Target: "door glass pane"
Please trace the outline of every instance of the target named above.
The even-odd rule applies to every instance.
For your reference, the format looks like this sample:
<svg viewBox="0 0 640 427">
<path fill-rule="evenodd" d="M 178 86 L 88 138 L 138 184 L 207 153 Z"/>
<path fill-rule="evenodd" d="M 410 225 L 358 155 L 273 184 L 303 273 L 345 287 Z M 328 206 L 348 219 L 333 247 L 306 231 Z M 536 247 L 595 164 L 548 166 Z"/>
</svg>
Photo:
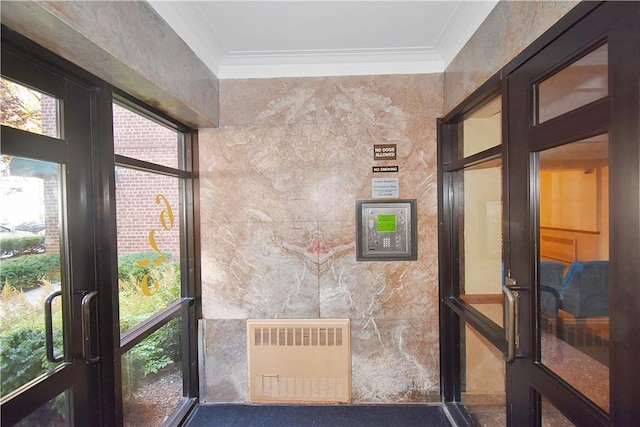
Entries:
<svg viewBox="0 0 640 427">
<path fill-rule="evenodd" d="M 541 424 L 542 427 L 575 427 L 575 424 L 570 421 L 556 408 L 549 402 L 545 399 L 542 399 Z"/>
<path fill-rule="evenodd" d="M 180 262 L 181 258 L 180 209 L 180 179 L 122 167 L 116 167 L 116 198 L 118 253 L 119 293 L 121 332 L 126 331 L 181 298 L 181 277 Z"/>
<path fill-rule="evenodd" d="M 502 97 L 497 97 L 464 119 L 462 126 L 463 137 L 461 140 L 463 146 L 460 151 L 464 157 L 468 157 L 472 155 L 493 147 L 500 145 L 502 141 L 502 136 L 501 132 L 502 126 L 501 105 L 502 101 Z"/>
<path fill-rule="evenodd" d="M 608 50 L 607 45 L 603 45 L 542 82 L 538 86 L 538 124 L 607 96 L 609 92 L 608 83 Z"/>
<path fill-rule="evenodd" d="M 165 127 L 145 117 L 119 105 L 113 103 L 113 116 L 114 146 L 115 154 L 174 168 L 183 168 L 183 163 L 180 158 L 181 134 L 171 129 Z"/>
<path fill-rule="evenodd" d="M 462 402 L 477 425 L 491 427 L 506 426 L 505 366 L 502 353 L 477 331 L 468 325 L 463 324 L 461 332 L 462 342 L 461 366 Z M 501 306 L 495 305 L 491 317 L 496 323 L 501 322 L 503 315 Z"/>
<path fill-rule="evenodd" d="M 45 299 L 61 289 L 60 230 L 59 226 L 60 194 L 60 165 L 18 157 L 2 156 L 2 170 L 0 174 L 0 223 L 0 247 L 1 251 L 0 280 L 0 371 L 1 383 L 0 396 L 4 396 L 59 365 L 60 361 L 49 361 L 46 353 Z M 51 299 L 51 327 L 50 334 L 53 344 L 52 360 L 64 353 L 63 333 L 62 294 Z"/>
<path fill-rule="evenodd" d="M 58 100 L 43 93 L 6 79 L 0 78 L 0 84 L 1 96 L 0 100 L 1 104 L 1 117 L 3 125 L 30 132 L 55 138 L 60 138 L 59 113 L 59 104 Z"/>
<path fill-rule="evenodd" d="M 124 420 L 124 425 L 137 427 L 146 426 L 160 426 L 181 402 L 183 395 L 183 386 L 181 354 L 181 333 L 180 324 L 181 318 L 175 318 L 164 326 L 127 352 L 122 357 Z"/>
<path fill-rule="evenodd" d="M 502 159 L 496 159 L 466 169 L 462 172 L 464 189 L 463 193 L 464 215 L 459 219 L 460 257 L 460 296 L 486 315 L 491 317 L 497 305 L 501 307 L 503 300 L 502 289 Z M 497 324 L 502 324 L 501 316 L 495 319 Z"/>
<path fill-rule="evenodd" d="M 605 410 L 609 408 L 609 193 L 608 136 L 602 135 L 539 152 L 540 168 L 539 172 L 540 194 L 539 208 L 540 214 L 540 252 L 539 275 L 540 301 L 539 320 L 541 328 L 541 361 L 577 389 Z"/>
<path fill-rule="evenodd" d="M 16 424 L 14 425 L 17 427 L 35 427 L 39 426 L 58 427 L 70 426 L 69 417 L 69 405 L 68 392 L 64 392 L 51 400 L 46 404 L 29 415 Z"/>
</svg>

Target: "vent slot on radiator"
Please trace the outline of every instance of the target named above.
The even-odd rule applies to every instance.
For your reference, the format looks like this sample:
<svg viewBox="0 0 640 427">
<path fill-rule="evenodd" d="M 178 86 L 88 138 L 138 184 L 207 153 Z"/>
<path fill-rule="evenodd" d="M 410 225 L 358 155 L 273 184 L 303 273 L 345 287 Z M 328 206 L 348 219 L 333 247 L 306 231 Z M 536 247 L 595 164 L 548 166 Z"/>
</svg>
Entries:
<svg viewBox="0 0 640 427">
<path fill-rule="evenodd" d="M 249 371 L 249 398 L 251 402 L 294 403 L 346 403 L 351 402 L 350 319 L 249 319 L 247 324 L 248 363 Z"/>
<path fill-rule="evenodd" d="M 271 345 L 276 346 L 342 346 L 343 327 L 255 327 L 254 332 L 255 336 L 254 345 L 259 346 Z"/>
</svg>

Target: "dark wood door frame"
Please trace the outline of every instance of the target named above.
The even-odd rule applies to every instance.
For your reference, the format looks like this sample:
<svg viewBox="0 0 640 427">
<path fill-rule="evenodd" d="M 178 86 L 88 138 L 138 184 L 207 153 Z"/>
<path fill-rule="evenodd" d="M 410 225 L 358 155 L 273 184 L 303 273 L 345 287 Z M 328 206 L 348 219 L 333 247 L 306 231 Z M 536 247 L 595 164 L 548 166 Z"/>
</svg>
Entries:
<svg viewBox="0 0 640 427">
<path fill-rule="evenodd" d="M 472 325 L 502 351 L 505 345 L 502 329 L 496 330 L 457 298 L 456 241 L 455 185 L 450 173 L 476 161 L 472 158 L 460 160 L 457 153 L 458 130 L 461 119 L 499 91 L 503 98 L 503 160 L 508 178 L 504 184 L 505 230 L 504 262 L 526 283 L 534 283 L 535 246 L 532 242 L 537 232 L 531 225 L 535 213 L 530 210 L 532 195 L 528 190 L 535 177 L 529 175 L 529 150 L 541 149 L 608 131 L 615 145 L 611 149 L 611 224 L 610 228 L 612 273 L 611 278 L 611 406 L 609 415 L 575 393 L 537 361 L 537 332 L 529 328 L 522 337 L 521 355 L 526 356 L 507 366 L 507 385 L 510 395 L 507 413 L 510 425 L 538 425 L 540 417 L 540 394 L 544 395 L 570 419 L 579 425 L 632 425 L 640 416 L 640 409 L 634 401 L 639 393 L 639 379 L 633 367 L 635 361 L 640 360 L 640 347 L 630 335 L 634 325 L 640 324 L 640 286 L 624 285 L 631 283 L 640 284 L 638 267 L 640 232 L 640 187 L 640 109 L 638 77 L 640 73 L 640 5 L 636 2 L 580 3 L 568 14 L 438 123 L 439 205 L 441 360 L 441 397 L 458 411 L 460 407 L 460 380 L 459 327 L 462 320 Z M 520 93 L 516 94 L 517 81 L 512 81 L 512 76 L 534 58 L 527 66 L 535 71 L 536 55 L 555 41 L 558 54 L 573 53 L 606 39 L 609 44 L 611 97 L 589 106 L 593 120 L 571 120 L 571 115 L 560 125 L 532 127 L 532 113 L 525 108 L 532 104 L 531 93 L 522 87 L 532 81 L 520 82 Z M 531 292 L 524 292 L 520 314 L 532 323 L 535 312 L 535 299 Z M 550 71 L 542 62 L 537 76 Z M 527 191 L 509 191 L 514 184 Z M 518 246 L 510 236 L 520 236 Z M 467 419 L 461 409 L 459 420 Z M 580 29 L 569 32 L 576 24 Z M 523 131 L 530 136 L 523 139 Z"/>
<path fill-rule="evenodd" d="M 168 425 L 179 424 L 184 421 L 197 402 L 199 390 L 197 352 L 198 344 L 197 321 L 201 318 L 200 287 L 200 267 L 198 173 L 198 146 L 197 131 L 189 128 L 54 54 L 2 25 L 2 52 L 10 52 L 33 66 L 22 66 L 12 72 L 16 79 L 39 72 L 38 83 L 46 86 L 61 80 L 61 91 L 66 87 L 85 90 L 90 98 L 80 111 L 69 110 L 67 114 L 77 121 L 86 121 L 87 133 L 75 136 L 84 142 L 81 155 L 71 153 L 70 158 L 83 174 L 82 188 L 74 188 L 76 200 L 80 191 L 90 192 L 85 201 L 91 205 L 89 215 L 70 218 L 71 226 L 85 221 L 93 242 L 90 246 L 83 235 L 73 234 L 74 245 L 81 255 L 92 256 L 94 262 L 90 265 L 95 279 L 85 287 L 99 291 L 96 308 L 99 332 L 95 338 L 100 354 L 100 365 L 86 368 L 98 376 L 100 380 L 76 381 L 71 370 L 62 371 L 55 381 L 47 377 L 35 384 L 29 393 L 18 396 L 2 408 L 2 424 L 12 425 L 48 401 L 53 393 L 58 394 L 73 383 L 75 389 L 82 391 L 86 403 L 76 408 L 75 425 L 93 425 L 116 426 L 123 424 L 121 374 L 120 361 L 122 353 L 138 343 L 172 318 L 181 318 L 182 332 L 182 355 L 183 381 L 183 398 L 167 421 Z M 154 120 L 181 133 L 184 139 L 184 170 L 168 172 L 185 179 L 185 208 L 180 216 L 185 228 L 182 244 L 183 298 L 161 313 L 157 314 L 125 339 L 121 339 L 117 301 L 118 263 L 114 238 L 117 234 L 115 202 L 115 164 L 112 108 L 114 97 L 127 104 L 130 109 L 142 111 Z M 61 164 L 66 157 L 67 151 L 65 144 L 42 144 L 32 147 L 15 145 L 15 151 L 3 140 L 3 153 L 38 158 L 44 156 Z M 3 61 L 3 74 L 10 74 L 14 61 Z M 72 215 L 80 215 L 80 209 Z"/>
<path fill-rule="evenodd" d="M 61 196 L 65 203 L 61 224 L 63 228 L 61 258 L 67 288 L 63 289 L 65 296 L 65 325 L 66 335 L 69 339 L 67 358 L 62 365 L 37 380 L 27 393 L 19 393 L 3 402 L 2 422 L 11 425 L 65 390 L 72 390 L 70 421 L 77 424 L 89 424 L 101 419 L 108 425 L 114 419 L 101 409 L 102 402 L 109 402 L 113 396 L 100 390 L 100 375 L 111 379 L 113 341 L 103 340 L 98 344 L 94 335 L 94 349 L 100 352 L 101 364 L 88 364 L 82 359 L 81 316 L 81 301 L 86 292 L 100 291 L 97 270 L 97 241 L 94 232 L 101 217 L 95 209 L 95 204 L 93 187 L 95 183 L 93 166 L 95 159 L 93 148 L 98 146 L 96 107 L 105 96 L 104 83 L 87 79 L 87 75 L 64 73 L 43 57 L 37 57 L 31 53 L 40 50 L 38 46 L 2 27 L 2 47 L 3 75 L 45 91 L 61 100 L 63 139 L 57 140 L 3 127 L 3 153 L 58 163 L 65 166 Z M 105 292 L 101 292 L 96 305 L 92 304 L 92 310 L 103 310 L 110 302 Z M 100 328 L 108 337 L 109 325 L 101 324 Z M 98 329 L 94 312 L 92 330 Z M 109 279 L 108 275 L 102 275 L 101 280 Z"/>
</svg>

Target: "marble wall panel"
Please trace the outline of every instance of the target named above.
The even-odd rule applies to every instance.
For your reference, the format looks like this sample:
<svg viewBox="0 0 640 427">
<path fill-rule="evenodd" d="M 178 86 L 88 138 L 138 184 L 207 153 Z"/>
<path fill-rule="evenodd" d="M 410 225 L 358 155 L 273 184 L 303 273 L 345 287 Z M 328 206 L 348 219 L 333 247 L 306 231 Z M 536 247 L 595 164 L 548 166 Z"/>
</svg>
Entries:
<svg viewBox="0 0 640 427">
<path fill-rule="evenodd" d="M 218 319 L 214 320 L 201 320 L 199 324 L 199 347 L 200 355 L 199 359 L 201 376 L 200 381 L 200 401 L 204 403 L 225 402 L 239 402 L 248 400 L 247 368 L 246 321 L 238 319 Z"/>
<path fill-rule="evenodd" d="M 434 311 L 428 305 L 434 301 L 429 298 L 430 289 L 437 286 L 425 269 L 426 263 L 422 259 L 416 262 L 359 262 L 355 260 L 355 248 L 347 252 L 328 257 L 324 268 L 319 272 L 320 313 L 322 317 L 332 317 L 357 319 L 374 322 L 378 319 L 390 319 L 425 318 Z M 320 226 L 328 241 L 336 240 L 346 233 L 353 234 L 354 223 L 322 222 Z"/>
<path fill-rule="evenodd" d="M 437 328 L 421 319 L 385 319 L 374 322 L 362 320 L 352 321 L 352 385 L 354 401 L 381 403 L 426 402 L 439 400 L 439 348 L 432 343 L 438 341 Z"/>
<path fill-rule="evenodd" d="M 428 143 L 436 140 L 434 121 L 425 120 L 425 115 L 439 110 L 441 99 L 441 75 L 424 75 L 419 78 L 415 76 L 399 76 L 349 77 L 347 85 L 344 78 L 325 78 L 317 91 L 318 117 L 318 128 L 323 137 L 323 148 L 319 151 L 327 155 L 319 156 L 319 190 L 318 194 L 320 205 L 319 220 L 341 220 L 353 218 L 353 199 L 371 199 L 371 178 L 381 176 L 371 173 L 373 144 L 397 144 L 397 160 L 375 161 L 376 166 L 396 165 L 400 167 L 400 186 L 401 198 L 421 198 L 426 191 L 429 183 L 433 183 L 432 190 L 436 190 L 435 144 Z M 425 180 L 425 170 L 432 176 Z"/>
<path fill-rule="evenodd" d="M 438 400 L 438 333 L 436 143 L 436 118 L 442 114 L 442 74 L 432 75 L 250 80 L 221 81 L 221 128 L 200 130 L 203 313 L 207 323 L 258 318 L 288 318 L 349 317 L 358 325 L 352 355 L 354 363 L 354 402 L 397 402 Z M 399 165 L 400 197 L 418 199 L 419 219 L 419 260 L 415 262 L 355 262 L 355 201 L 371 198 L 371 182 L 373 165 Z M 223 384 L 204 372 L 206 394 L 243 402 L 245 395 L 217 391 Z M 373 144 L 397 143 L 398 159 L 382 162 L 373 160 Z M 213 349 L 211 341 L 204 341 L 208 369 L 210 359 L 222 365 L 229 353 Z M 379 364 L 390 368 L 383 376 L 379 373 Z M 233 391 L 247 384 L 228 385 Z"/>
<path fill-rule="evenodd" d="M 318 148 L 317 169 L 317 190 L 318 204 L 317 219 L 324 221 L 339 221 L 352 220 L 355 216 L 355 200 L 371 197 L 371 174 L 373 151 L 373 144 L 356 141 L 345 133 L 343 128 L 339 127 L 328 126 L 319 128 L 321 142 Z"/>
<path fill-rule="evenodd" d="M 578 0 L 568 0 L 564 1 L 500 1 L 487 18 L 461 51 L 454 59 L 445 71 L 444 96 L 444 111 L 449 112 L 475 90 L 541 35 L 563 16 L 578 4 Z"/>
<path fill-rule="evenodd" d="M 1 19 L 3 24 L 120 89 L 192 127 L 217 126 L 219 121 L 218 80 L 212 72 L 146 1 L 17 1 L 2 3 Z"/>
<path fill-rule="evenodd" d="M 315 122 L 316 106 L 316 82 L 322 79 L 306 78 L 276 78 L 267 80 L 257 79 L 226 80 L 220 86 L 220 107 L 221 113 L 220 126 L 238 126 L 246 125 L 263 127 L 274 126 L 285 126 L 303 122 L 311 123 Z"/>
<path fill-rule="evenodd" d="M 318 225 L 314 222 L 272 222 L 268 223 L 248 222 L 234 222 L 202 227 L 202 260 L 203 314 L 206 319 L 249 318 L 316 318 L 319 313 L 318 301 L 317 254 L 312 250 Z"/>
<path fill-rule="evenodd" d="M 202 130 L 200 138 L 207 144 L 201 144 L 201 157 L 205 163 L 201 167 L 201 191 L 204 199 L 214 202 L 203 204 L 203 222 L 215 221 L 236 222 L 306 221 L 316 219 L 317 199 L 317 172 L 316 136 L 312 125 L 297 125 L 288 127 L 225 127 L 218 130 Z"/>
</svg>

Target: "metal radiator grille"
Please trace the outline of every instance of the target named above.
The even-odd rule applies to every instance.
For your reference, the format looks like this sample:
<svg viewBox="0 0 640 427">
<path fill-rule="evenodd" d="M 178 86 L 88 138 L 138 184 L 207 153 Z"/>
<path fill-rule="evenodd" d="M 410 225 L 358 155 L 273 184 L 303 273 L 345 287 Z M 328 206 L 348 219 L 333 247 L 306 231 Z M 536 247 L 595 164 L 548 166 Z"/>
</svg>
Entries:
<svg viewBox="0 0 640 427">
<path fill-rule="evenodd" d="M 349 319 L 269 319 L 265 320 L 251 319 L 247 321 L 247 333 L 250 401 L 264 403 L 268 402 L 279 403 L 287 402 L 314 403 L 346 403 L 351 401 L 350 325 Z"/>
</svg>

